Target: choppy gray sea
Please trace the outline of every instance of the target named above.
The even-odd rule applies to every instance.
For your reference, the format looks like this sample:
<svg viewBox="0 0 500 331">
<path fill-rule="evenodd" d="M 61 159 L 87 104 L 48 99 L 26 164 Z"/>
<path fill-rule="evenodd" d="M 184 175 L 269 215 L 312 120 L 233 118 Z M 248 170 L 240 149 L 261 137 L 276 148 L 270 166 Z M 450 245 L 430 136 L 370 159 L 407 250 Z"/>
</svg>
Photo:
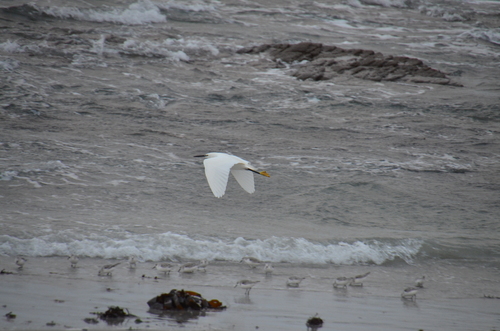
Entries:
<svg viewBox="0 0 500 331">
<path fill-rule="evenodd" d="M 5 0 L 0 3 L 0 253 L 5 257 L 77 256 L 120 260 L 134 254 L 142 261 L 187 261 L 203 259 L 220 263 L 238 262 L 245 256 L 296 266 L 365 266 L 380 274 L 404 267 L 409 280 L 425 273 L 440 291 L 429 291 L 426 295 L 446 298 L 500 296 L 500 3 L 496 1 L 429 1 L 425 0 L 245 1 L 75 1 L 43 0 L 34 2 Z M 452 84 L 435 84 L 408 80 L 375 81 L 340 72 L 328 80 L 299 80 L 292 74 L 308 61 L 282 64 L 265 53 L 241 54 L 236 51 L 253 45 L 309 42 L 419 59 L 426 65 L 445 74 Z M 256 192 L 250 196 L 231 177 L 224 198 L 214 198 L 205 178 L 202 160 L 193 156 L 209 152 L 227 152 L 242 157 L 272 176 L 255 178 Z"/>
</svg>

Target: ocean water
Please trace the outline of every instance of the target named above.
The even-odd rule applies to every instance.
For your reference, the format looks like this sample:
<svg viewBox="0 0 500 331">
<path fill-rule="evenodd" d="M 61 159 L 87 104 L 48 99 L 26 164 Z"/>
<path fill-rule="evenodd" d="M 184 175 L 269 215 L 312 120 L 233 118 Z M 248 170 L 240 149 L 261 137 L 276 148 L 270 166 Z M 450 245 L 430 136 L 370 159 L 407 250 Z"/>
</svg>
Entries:
<svg viewBox="0 0 500 331">
<path fill-rule="evenodd" d="M 232 266 L 246 255 L 283 265 L 313 276 L 316 270 L 367 267 L 382 279 L 393 272 L 408 278 L 381 282 L 386 289 L 424 274 L 440 290 L 426 292 L 427 297 L 463 298 L 500 295 L 500 34 L 499 1 L 354 0 L 340 1 L 71 1 L 43 0 L 35 2 L 4 0 L 0 6 L 0 256 L 58 257 L 76 254 L 84 258 L 123 259 L 135 254 L 141 262 L 162 261 L 182 262 L 203 259 Z M 268 43 L 296 43 L 308 41 L 343 47 L 369 49 L 388 55 L 413 57 L 448 75 L 455 85 L 368 81 L 341 74 L 327 81 L 301 81 L 290 75 L 300 63 L 278 66 L 264 53 L 255 55 L 235 53 L 243 47 Z M 240 156 L 272 176 L 256 178 L 256 192 L 250 196 L 230 178 L 225 196 L 219 200 L 212 195 L 205 178 L 202 161 L 192 156 L 209 152 L 228 152 Z"/>
</svg>

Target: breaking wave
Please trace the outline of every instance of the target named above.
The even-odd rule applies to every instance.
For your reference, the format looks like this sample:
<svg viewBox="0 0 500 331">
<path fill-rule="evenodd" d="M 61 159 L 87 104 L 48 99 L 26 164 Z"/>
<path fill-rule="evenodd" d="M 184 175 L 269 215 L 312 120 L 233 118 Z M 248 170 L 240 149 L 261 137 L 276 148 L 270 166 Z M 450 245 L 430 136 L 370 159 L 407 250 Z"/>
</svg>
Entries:
<svg viewBox="0 0 500 331">
<path fill-rule="evenodd" d="M 166 22 L 166 16 L 162 14 L 159 7 L 149 1 L 140 1 L 130 4 L 127 8 L 121 9 L 100 10 L 88 9 L 80 9 L 76 7 L 40 7 L 35 4 L 27 4 L 20 6 L 16 6 L 5 9 L 8 12 L 27 16 L 33 18 L 45 15 L 61 19 L 69 19 L 94 22 L 107 22 L 128 25 L 140 25 L 144 24 Z"/>
<path fill-rule="evenodd" d="M 422 246 L 422 241 L 417 239 L 356 241 L 351 243 L 340 242 L 332 243 L 313 242 L 303 238 L 273 237 L 266 239 L 245 239 L 241 237 L 230 240 L 224 240 L 216 238 L 207 238 L 195 239 L 188 236 L 169 232 L 160 234 L 125 234 L 118 238 L 112 238 L 99 234 L 93 234 L 88 236 L 76 235 L 68 230 L 58 233 L 26 239 L 22 239 L 6 235 L 0 236 L 0 254 L 10 256 L 20 255 L 29 256 L 64 256 L 75 254 L 84 257 L 115 258 L 119 259 L 134 255 L 145 261 L 154 261 L 170 259 L 179 261 L 201 259 L 231 261 L 240 261 L 243 256 L 252 256 L 264 261 L 298 263 L 328 263 L 348 265 L 357 264 L 380 264 L 399 259 L 409 263 L 415 258 Z"/>
</svg>

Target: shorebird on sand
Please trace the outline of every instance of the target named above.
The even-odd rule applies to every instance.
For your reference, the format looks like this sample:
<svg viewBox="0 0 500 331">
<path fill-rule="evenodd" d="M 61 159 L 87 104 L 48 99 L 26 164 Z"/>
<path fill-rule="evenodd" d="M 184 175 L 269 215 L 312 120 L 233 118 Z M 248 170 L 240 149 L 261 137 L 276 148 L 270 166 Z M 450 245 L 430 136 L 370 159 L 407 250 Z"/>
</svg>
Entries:
<svg viewBox="0 0 500 331">
<path fill-rule="evenodd" d="M 242 288 L 246 289 L 245 294 L 245 295 L 249 295 L 250 291 L 254 285 L 255 286 L 258 282 L 259 284 L 259 281 L 243 280 L 241 280 L 236 283 L 235 287 L 239 286 Z"/>
</svg>

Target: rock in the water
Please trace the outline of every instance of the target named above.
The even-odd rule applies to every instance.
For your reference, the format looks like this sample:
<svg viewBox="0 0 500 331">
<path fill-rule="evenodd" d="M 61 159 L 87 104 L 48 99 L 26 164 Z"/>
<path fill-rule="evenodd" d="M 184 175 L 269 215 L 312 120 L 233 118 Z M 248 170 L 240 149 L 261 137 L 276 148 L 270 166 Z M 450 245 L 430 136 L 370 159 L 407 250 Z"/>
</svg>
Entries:
<svg viewBox="0 0 500 331">
<path fill-rule="evenodd" d="M 236 53 L 245 54 L 255 54 L 267 51 L 278 67 L 284 62 L 289 64 L 296 63 L 300 65 L 292 75 L 301 80 L 311 79 L 315 81 L 331 79 L 337 75 L 343 75 L 348 74 L 361 79 L 376 81 L 403 81 L 417 83 L 447 84 L 456 85 L 442 72 L 425 65 L 421 60 L 404 56 L 387 56 L 371 50 L 357 49 L 345 49 L 335 46 L 327 46 L 320 43 L 303 42 L 296 44 L 267 44 L 239 49 Z"/>
</svg>

